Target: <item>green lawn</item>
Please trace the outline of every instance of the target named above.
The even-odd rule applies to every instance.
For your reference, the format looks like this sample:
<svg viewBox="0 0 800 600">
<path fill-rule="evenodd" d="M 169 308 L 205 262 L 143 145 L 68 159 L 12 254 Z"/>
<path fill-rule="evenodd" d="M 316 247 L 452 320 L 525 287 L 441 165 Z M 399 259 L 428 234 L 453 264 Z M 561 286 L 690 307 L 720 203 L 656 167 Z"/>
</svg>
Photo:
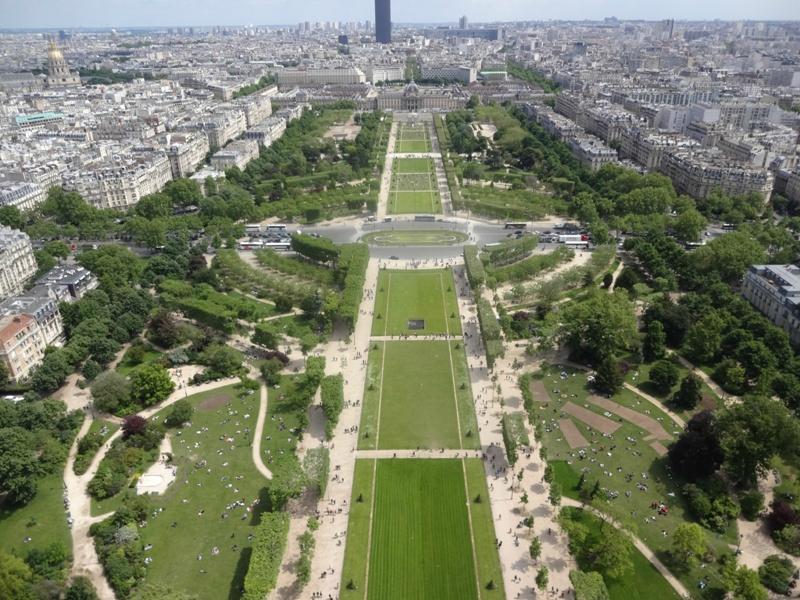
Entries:
<svg viewBox="0 0 800 600">
<path fill-rule="evenodd" d="M 147 569 L 146 581 L 169 586 L 202 599 L 239 598 L 250 555 L 250 535 L 258 522 L 259 506 L 263 507 L 263 492 L 266 482 L 253 465 L 250 448 L 258 410 L 258 393 L 240 395 L 233 385 L 188 397 L 195 407 L 191 426 L 181 430 L 181 435 L 172 434 L 174 462 L 178 470 L 177 478 L 163 496 L 154 496 L 152 500 L 156 515 L 141 532 L 143 542 L 153 546 L 146 554 L 154 559 Z M 284 400 L 283 395 L 294 383 L 287 377 L 282 380 L 280 389 L 271 389 L 262 445 L 266 464 L 271 461 L 270 457 L 280 452 L 294 452 L 298 436 L 290 432 L 299 426 L 298 414 Z M 245 501 L 245 507 L 230 505 L 241 500 Z M 214 547 L 219 549 L 217 556 L 212 553 Z M 262 503 L 251 506 L 256 499 Z"/>
<path fill-rule="evenodd" d="M 611 600 L 676 600 L 680 597 L 653 565 L 637 550 L 631 545 L 631 557 L 633 565 L 633 571 L 618 579 L 613 579 L 603 574 Z M 563 509 L 573 521 L 581 523 L 589 529 L 590 533 L 599 533 L 601 528 L 601 521 L 593 515 L 581 509 L 568 507 Z M 579 565 L 580 569 L 590 570 L 588 565 Z"/>
<path fill-rule="evenodd" d="M 367 385 L 365 392 L 360 430 L 359 449 L 465 448 L 478 448 L 479 442 L 465 355 L 458 342 L 432 341 L 376 342 L 370 352 Z M 455 372 L 455 386 L 451 373 Z"/>
<path fill-rule="evenodd" d="M 452 245 L 464 242 L 468 239 L 467 235 L 460 231 L 438 230 L 396 230 L 392 231 L 381 231 L 369 233 L 362 237 L 361 241 L 371 245 L 382 246 L 443 246 Z"/>
<path fill-rule="evenodd" d="M 476 577 L 468 513 L 468 500 L 464 485 L 464 467 L 461 460 L 402 459 L 377 461 L 375 468 L 375 492 L 371 542 L 368 543 L 373 461 L 359 461 L 354 482 L 354 502 L 347 544 L 347 553 L 341 586 L 343 599 L 405 600 L 409 598 L 439 600 L 462 600 L 504 597 L 494 545 L 493 526 L 489 513 L 479 510 L 471 503 L 473 523 L 481 549 L 475 548 L 479 573 Z M 494 579 L 497 589 L 491 592 L 486 591 L 484 577 Z M 348 590 L 348 584 L 352 578 L 356 590 Z M 369 553 L 369 566 L 362 558 Z M 472 459 L 481 469 L 480 460 Z M 365 570 L 370 570 L 367 584 Z M 358 495 L 362 495 L 362 503 L 357 502 Z M 488 547 L 484 543 L 488 534 Z"/>
<path fill-rule="evenodd" d="M 397 142 L 397 148 L 395 151 L 399 153 L 425 153 L 431 151 L 431 144 L 426 140 L 420 140 L 404 139 Z"/>
<path fill-rule="evenodd" d="M 455 286 L 452 271 L 448 269 L 419 271 L 381 270 L 379 277 L 372 331 L 372 336 L 399 335 L 421 335 L 440 334 L 461 335 L 461 330 Z M 424 329 L 410 330 L 408 320 L 424 320 Z"/>
<path fill-rule="evenodd" d="M 37 493 L 33 500 L 23 507 L 15 508 L 0 506 L 0 549 L 24 558 L 33 548 L 42 549 L 55 541 L 61 541 L 71 554 L 71 539 L 63 502 L 63 480 L 61 471 L 37 480 Z M 32 538 L 28 543 L 24 541 L 26 537 Z"/>
<path fill-rule="evenodd" d="M 655 362 L 641 364 L 630 370 L 626 376 L 626 381 L 646 393 L 660 400 L 668 408 L 687 421 L 697 412 L 706 409 L 714 410 L 721 405 L 719 398 L 704 381 L 701 386 L 703 400 L 695 409 L 686 410 L 674 405 L 671 401 L 673 395 L 680 387 L 680 382 L 691 372 L 679 362 L 676 357 L 671 360 L 676 366 L 680 374 L 678 383 L 665 393 L 656 388 L 649 380 L 649 373 Z"/>
<path fill-rule="evenodd" d="M 389 211 L 396 214 L 419 213 L 436 213 L 441 212 L 441 205 L 434 173 L 434 168 L 432 160 L 427 158 L 404 158 L 395 160 L 393 167 L 393 176 L 389 199 Z"/>
<path fill-rule="evenodd" d="M 130 348 L 128 348 L 116 368 L 117 372 L 124 376 L 129 376 L 134 370 L 143 365 L 157 361 L 163 354 L 157 350 L 153 346 L 146 342 L 145 347 L 146 350 L 141 361 L 136 363 L 132 362 L 129 358 Z"/>
<path fill-rule="evenodd" d="M 534 416 L 539 417 L 544 429 L 543 441 L 554 469 L 555 478 L 561 485 L 565 496 L 580 499 L 576 486 L 581 472 L 585 473 L 585 480 L 590 487 L 599 480 L 602 492 L 594 505 L 627 525 L 664 560 L 671 543 L 671 533 L 682 523 L 691 520 L 680 492 L 681 483 L 672 478 L 667 470 L 667 457 L 660 457 L 645 439 L 648 433 L 627 421 L 622 421 L 622 426 L 609 437 L 593 434 L 585 424 L 573 417 L 572 421 L 591 445 L 585 449 L 587 458 L 581 460 L 577 450 L 570 450 L 556 421 L 567 416 L 560 408 L 568 401 L 602 415 L 603 409 L 587 402 L 587 388 L 586 373 L 568 368 L 551 367 L 542 378 L 548 397 L 548 403 L 534 403 Z M 659 421 L 666 431 L 676 437 L 680 430 L 662 411 L 627 389 L 612 397 L 617 403 L 645 414 Z M 727 551 L 728 545 L 737 543 L 735 522 L 723 535 L 706 530 L 708 541 L 716 553 Z M 678 575 L 687 587 L 694 588 L 701 575 L 716 576 L 710 569 L 698 570 Z M 669 515 L 659 515 L 650 507 L 653 501 L 665 501 L 669 507 Z M 606 499 L 607 492 L 618 492 L 616 499 Z M 646 492 L 637 488 L 637 482 L 647 486 Z M 569 376 L 562 380 L 559 375 L 563 371 Z M 610 418 L 620 423 L 619 417 L 612 414 Z M 644 519 L 656 516 L 655 521 Z M 666 447 L 671 441 L 663 441 Z"/>
</svg>

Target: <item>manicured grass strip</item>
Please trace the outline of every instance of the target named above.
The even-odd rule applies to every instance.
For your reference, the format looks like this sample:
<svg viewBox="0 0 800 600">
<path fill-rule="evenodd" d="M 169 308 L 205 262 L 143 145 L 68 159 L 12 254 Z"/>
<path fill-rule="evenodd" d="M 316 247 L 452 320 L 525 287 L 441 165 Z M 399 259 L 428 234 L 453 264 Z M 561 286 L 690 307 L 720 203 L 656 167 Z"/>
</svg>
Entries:
<svg viewBox="0 0 800 600">
<path fill-rule="evenodd" d="M 376 479 L 376 491 L 367 598 L 373 600 L 407 600 L 413 598 L 428 598 L 440 600 L 475 600 L 479 598 L 475 577 L 462 466 L 459 460 L 404 460 L 378 460 Z"/>
<path fill-rule="evenodd" d="M 340 588 L 340 599 L 345 600 L 363 600 L 365 592 L 365 582 L 368 565 L 368 544 L 372 498 L 374 460 L 357 460 L 355 466 L 352 493 L 351 495 L 344 563 Z M 348 587 L 351 580 L 353 585 Z"/>
<path fill-rule="evenodd" d="M 437 192 L 433 191 L 396 191 L 391 193 L 390 198 L 391 198 L 390 211 L 393 214 L 410 214 L 421 213 L 425 214 L 442 212 Z"/>
<path fill-rule="evenodd" d="M 478 570 L 478 578 L 481 588 L 480 595 L 483 600 L 501 599 L 505 598 L 501 564 L 495 544 L 496 535 L 483 462 L 479 459 L 466 459 L 463 461 L 466 474 L 467 486 L 467 496 L 472 517 L 473 540 L 477 558 Z M 495 588 L 491 590 L 487 588 L 490 581 L 494 582 Z M 475 502 L 479 495 L 481 502 Z"/>
<path fill-rule="evenodd" d="M 384 246 L 404 246 L 408 245 L 419 246 L 443 246 L 452 245 L 466 241 L 468 238 L 467 234 L 459 231 L 439 230 L 397 230 L 395 231 L 383 231 L 370 233 L 362 237 L 361 241 L 371 245 Z"/>
<path fill-rule="evenodd" d="M 442 448 L 461 448 L 458 430 L 458 424 L 453 395 L 453 386 L 447 342 L 439 341 L 419 341 L 415 342 L 385 342 L 386 357 L 383 372 L 383 388 L 380 409 L 379 438 L 378 449 Z"/>
<path fill-rule="evenodd" d="M 636 549 L 632 548 L 631 557 L 633 565 L 633 571 L 618 579 L 613 579 L 603 574 L 609 594 L 611 600 L 675 600 L 680 597 L 652 564 Z M 592 535 L 599 535 L 601 531 L 601 521 L 593 515 L 581 509 L 568 507 L 563 509 L 573 521 L 578 522 L 587 528 Z M 579 565 L 580 569 L 590 570 L 587 565 Z"/>
<path fill-rule="evenodd" d="M 372 336 L 421 335 L 442 334 L 461 335 L 461 328 L 452 270 L 402 271 L 382 270 L 379 277 L 376 299 L 376 311 L 372 329 Z M 423 330 L 412 330 L 408 328 L 408 320 L 421 319 L 426 322 Z"/>
<path fill-rule="evenodd" d="M 381 400 L 382 372 L 384 361 L 384 342 L 371 342 L 368 361 L 367 372 L 359 432 L 358 448 L 370 450 L 376 449 L 378 431 L 379 407 Z"/>
<path fill-rule="evenodd" d="M 474 402 L 466 355 L 462 342 L 450 342 L 452 355 L 453 372 L 457 397 L 463 448 L 476 449 L 480 448 L 477 419 L 474 408 Z"/>
<path fill-rule="evenodd" d="M 432 171 L 433 167 L 433 161 L 429 158 L 399 158 L 395 160 L 394 167 L 394 173 L 422 173 Z"/>
</svg>

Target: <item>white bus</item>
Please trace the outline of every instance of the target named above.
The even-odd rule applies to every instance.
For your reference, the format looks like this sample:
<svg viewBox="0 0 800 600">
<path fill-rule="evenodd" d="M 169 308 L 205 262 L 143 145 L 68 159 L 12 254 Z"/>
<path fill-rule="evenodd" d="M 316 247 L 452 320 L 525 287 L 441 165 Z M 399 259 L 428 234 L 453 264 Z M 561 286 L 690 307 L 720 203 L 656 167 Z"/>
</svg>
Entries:
<svg viewBox="0 0 800 600">
<path fill-rule="evenodd" d="M 266 226 L 266 231 L 269 232 L 286 232 L 288 227 L 284 224 L 270 224 Z"/>
</svg>

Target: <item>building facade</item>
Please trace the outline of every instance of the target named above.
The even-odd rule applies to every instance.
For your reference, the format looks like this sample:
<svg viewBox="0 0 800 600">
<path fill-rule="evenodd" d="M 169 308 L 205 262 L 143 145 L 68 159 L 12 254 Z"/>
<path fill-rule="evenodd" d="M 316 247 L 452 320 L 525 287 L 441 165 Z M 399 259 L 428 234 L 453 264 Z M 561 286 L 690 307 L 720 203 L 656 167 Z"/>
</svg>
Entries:
<svg viewBox="0 0 800 600">
<path fill-rule="evenodd" d="M 36 321 L 32 316 L 25 314 L 0 316 L 0 360 L 5 364 L 11 379 L 17 383 L 28 378 L 36 367 L 42 362 L 46 345 L 42 333 Z"/>
<path fill-rule="evenodd" d="M 800 344 L 800 267 L 789 265 L 754 265 L 750 267 L 744 278 L 742 289 L 742 295 L 746 299 L 777 326 L 782 328 L 788 333 L 792 343 L 796 345 Z"/>
<path fill-rule="evenodd" d="M 37 266 L 30 240 L 27 234 L 4 226 L 0 226 L 0 300 L 15 295 L 21 292 L 26 284 L 36 272 Z"/>
<path fill-rule="evenodd" d="M 375 0 L 375 34 L 377 43 L 387 44 L 391 43 L 392 39 L 391 8 L 391 0 Z"/>
</svg>

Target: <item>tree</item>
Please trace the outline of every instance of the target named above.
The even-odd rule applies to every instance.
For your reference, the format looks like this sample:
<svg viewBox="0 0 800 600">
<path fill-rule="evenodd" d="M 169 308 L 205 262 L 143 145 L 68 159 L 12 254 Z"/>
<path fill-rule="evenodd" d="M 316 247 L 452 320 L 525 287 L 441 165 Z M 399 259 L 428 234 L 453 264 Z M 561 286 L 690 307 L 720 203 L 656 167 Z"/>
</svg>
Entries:
<svg viewBox="0 0 800 600">
<path fill-rule="evenodd" d="M 162 309 L 157 312 L 152 318 L 148 327 L 150 332 L 150 338 L 154 343 L 163 348 L 171 348 L 179 343 L 181 338 L 181 333 L 177 323 L 170 312 Z"/>
<path fill-rule="evenodd" d="M 35 441 L 32 433 L 21 427 L 15 426 L 0 429 L 0 494 L 7 494 L 6 499 L 10 504 L 23 505 L 32 500 L 36 493 L 37 487 L 36 477 L 39 472 L 39 468 Z"/>
<path fill-rule="evenodd" d="M 677 475 L 690 481 L 707 478 L 720 467 L 724 459 L 724 455 L 720 444 L 715 414 L 710 411 L 701 411 L 693 416 L 688 422 L 685 430 L 675 443 L 670 446 L 668 456 L 671 466 Z"/>
<path fill-rule="evenodd" d="M 542 567 L 537 573 L 535 580 L 538 590 L 546 590 L 549 580 L 549 572 L 547 567 Z"/>
<path fill-rule="evenodd" d="M 121 428 L 123 433 L 123 437 L 127 438 L 138 435 L 144 434 L 147 430 L 148 422 L 144 417 L 137 415 L 128 415 L 124 420 Z"/>
<path fill-rule="evenodd" d="M 650 362 L 665 357 L 665 351 L 666 334 L 662 323 L 657 320 L 653 320 L 648 323 L 646 330 L 646 334 L 642 348 L 642 353 L 645 361 Z"/>
<path fill-rule="evenodd" d="M 26 562 L 36 576 L 46 579 L 54 580 L 59 579 L 69 557 L 67 550 L 62 542 L 56 541 L 43 548 L 35 548 L 30 550 L 26 558 Z"/>
<path fill-rule="evenodd" d="M 741 566 L 736 571 L 734 579 L 733 591 L 735 600 L 767 600 L 769 596 L 766 590 L 762 585 L 757 571 Z"/>
<path fill-rule="evenodd" d="M 649 376 L 650 381 L 659 393 L 665 394 L 671 390 L 677 383 L 679 379 L 679 371 L 676 365 L 672 361 L 662 359 L 653 365 L 650 371 Z"/>
<path fill-rule="evenodd" d="M 252 342 L 270 349 L 277 349 L 281 340 L 281 336 L 267 323 L 260 323 L 256 325 L 255 331 L 252 337 Z"/>
<path fill-rule="evenodd" d="M 751 486 L 755 484 L 758 475 L 766 471 L 772 458 L 777 455 L 786 458 L 795 459 L 800 438 L 800 427 L 784 404 L 761 396 L 752 396 L 739 403 L 727 407 L 720 411 L 717 420 L 720 444 L 725 456 L 725 470 L 734 481 Z"/>
<path fill-rule="evenodd" d="M 83 576 L 78 576 L 73 579 L 64 596 L 64 600 L 98 600 L 98 597 L 93 586 L 88 578 Z"/>
<path fill-rule="evenodd" d="M 242 369 L 243 356 L 241 352 L 231 347 L 224 344 L 210 344 L 200 355 L 199 362 L 207 366 L 214 375 L 222 377 L 229 377 L 238 373 Z"/>
<path fill-rule="evenodd" d="M 689 255 L 691 262 L 699 274 L 707 276 L 718 276 L 723 282 L 731 284 L 738 282 L 750 265 L 763 263 L 766 258 L 765 252 L 757 240 L 749 233 L 742 231 L 734 231 L 718 237 Z"/>
<path fill-rule="evenodd" d="M 280 381 L 280 372 L 284 366 L 277 358 L 271 358 L 261 365 L 260 370 L 262 377 L 269 386 L 277 385 Z"/>
<path fill-rule="evenodd" d="M 562 313 L 560 335 L 569 347 L 578 357 L 592 362 L 596 364 L 606 357 L 631 348 L 637 336 L 636 320 L 632 304 L 624 292 L 611 294 L 598 289 L 593 291 L 585 302 L 571 303 Z"/>
<path fill-rule="evenodd" d="M 598 534 L 591 537 L 584 553 L 593 569 L 615 579 L 622 577 L 633 569 L 632 557 L 632 546 L 626 532 L 609 523 L 604 521 Z"/>
<path fill-rule="evenodd" d="M 699 239 L 702 231 L 704 230 L 708 223 L 705 217 L 698 211 L 694 208 L 690 208 L 680 213 L 672 222 L 672 228 L 678 240 L 684 242 L 694 242 Z"/>
<path fill-rule="evenodd" d="M 92 381 L 102 372 L 103 368 L 98 362 L 92 359 L 88 359 L 84 364 L 82 368 L 82 373 L 87 380 Z"/>
<path fill-rule="evenodd" d="M 115 371 L 107 371 L 98 375 L 91 387 L 91 392 L 96 409 L 101 412 L 116 414 L 127 407 L 130 403 L 131 396 L 130 389 L 130 383 L 126 378 Z"/>
<path fill-rule="evenodd" d="M 686 349 L 693 360 L 700 363 L 711 363 L 719 351 L 724 323 L 722 319 L 716 311 L 712 311 L 690 328 L 686 335 Z"/>
<path fill-rule="evenodd" d="M 687 410 L 692 410 L 702 401 L 702 384 L 700 379 L 691 372 L 683 380 L 680 387 L 672 397 L 672 403 L 679 408 Z"/>
<path fill-rule="evenodd" d="M 143 366 L 134 371 L 131 377 L 131 399 L 136 402 L 145 407 L 154 405 L 166 399 L 175 390 L 175 385 L 166 369 L 159 365 L 150 363 Z"/>
<path fill-rule="evenodd" d="M 190 422 L 193 415 L 193 408 L 191 403 L 185 399 L 180 399 L 172 407 L 164 423 L 169 427 L 179 427 L 186 423 Z"/>
<path fill-rule="evenodd" d="M 704 531 L 701 526 L 695 523 L 682 523 L 677 527 L 672 536 L 671 551 L 672 556 L 676 563 L 682 567 L 686 568 L 690 568 L 697 564 L 699 558 L 705 554 L 707 548 L 707 544 Z"/>
<path fill-rule="evenodd" d="M 9 372 L 5 362 L 0 361 L 0 388 L 1 388 L 7 385 L 9 381 Z"/>
<path fill-rule="evenodd" d="M 611 396 L 617 393 L 623 387 L 624 379 L 619 365 L 612 355 L 608 355 L 599 363 L 595 377 L 594 387 L 601 393 Z"/>
<path fill-rule="evenodd" d="M 542 548 L 541 542 L 538 537 L 534 537 L 531 541 L 529 549 L 529 554 L 532 560 L 536 561 L 540 557 Z"/>
<path fill-rule="evenodd" d="M 34 600 L 34 595 L 29 585 L 32 577 L 31 571 L 25 563 L 20 559 L 5 552 L 0 549 L 0 598 L 5 598 L 17 600 Z"/>
<path fill-rule="evenodd" d="M 781 555 L 769 555 L 758 569 L 758 574 L 760 581 L 763 585 L 777 594 L 788 595 L 793 576 L 795 569 L 791 560 Z"/>
</svg>

